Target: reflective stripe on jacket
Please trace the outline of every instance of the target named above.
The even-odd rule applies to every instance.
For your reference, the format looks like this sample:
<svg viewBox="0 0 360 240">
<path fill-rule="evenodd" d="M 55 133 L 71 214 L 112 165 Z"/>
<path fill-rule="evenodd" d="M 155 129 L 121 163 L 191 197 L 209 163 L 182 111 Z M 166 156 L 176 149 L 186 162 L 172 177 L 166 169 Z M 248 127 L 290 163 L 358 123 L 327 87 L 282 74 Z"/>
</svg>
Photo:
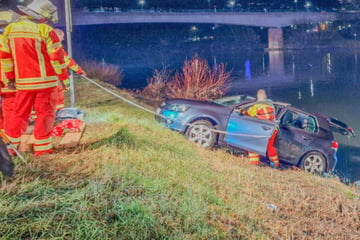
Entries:
<svg viewBox="0 0 360 240">
<path fill-rule="evenodd" d="M 256 103 L 247 110 L 246 113 L 247 115 L 258 118 L 259 119 L 273 121 L 275 117 L 275 113 L 274 108 L 271 103 Z"/>
<path fill-rule="evenodd" d="M 4 69 L 7 79 L 16 79 L 16 86 L 17 90 L 31 90 L 51 88 L 57 86 L 57 80 L 64 80 L 68 78 L 64 57 L 62 51 L 62 46 L 59 39 L 51 26 L 44 23 L 36 23 L 23 16 L 18 19 L 18 21 L 10 24 L 4 29 L 5 46 L 11 54 L 11 61 L 4 59 L 5 61 L 9 61 Z"/>
<path fill-rule="evenodd" d="M 8 80 L 5 75 L 4 68 L 8 67 L 9 70 L 8 63 L 9 63 L 9 59 L 11 59 L 11 55 L 4 46 L 4 38 L 2 34 L 0 34 L 0 52 L 1 58 L 0 56 L 0 78 L 1 94 L 12 93 L 16 92 L 16 90 L 12 90 L 7 87 L 8 83 Z M 1 60 L 1 59 L 5 59 L 3 60 Z M 11 66 L 10 69 L 12 68 Z"/>
</svg>

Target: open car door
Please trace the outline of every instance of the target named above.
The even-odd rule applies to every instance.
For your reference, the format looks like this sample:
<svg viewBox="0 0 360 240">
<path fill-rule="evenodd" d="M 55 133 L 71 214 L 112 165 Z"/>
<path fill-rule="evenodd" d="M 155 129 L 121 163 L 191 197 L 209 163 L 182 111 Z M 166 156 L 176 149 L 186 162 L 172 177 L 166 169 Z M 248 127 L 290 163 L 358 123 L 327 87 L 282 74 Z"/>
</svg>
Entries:
<svg viewBox="0 0 360 240">
<path fill-rule="evenodd" d="M 224 140 L 227 144 L 237 148 L 258 153 L 261 155 L 266 156 L 267 145 L 270 138 L 276 126 L 275 122 L 264 120 L 258 119 L 254 117 L 250 117 L 237 112 L 233 111 L 230 116 L 228 122 L 225 135 Z"/>
<path fill-rule="evenodd" d="M 352 136 L 354 137 L 355 135 L 355 133 L 353 129 L 343 122 L 338 120 L 334 118 L 328 117 L 328 119 L 327 120 L 332 131 L 335 132 L 339 133 L 343 135 Z"/>
</svg>

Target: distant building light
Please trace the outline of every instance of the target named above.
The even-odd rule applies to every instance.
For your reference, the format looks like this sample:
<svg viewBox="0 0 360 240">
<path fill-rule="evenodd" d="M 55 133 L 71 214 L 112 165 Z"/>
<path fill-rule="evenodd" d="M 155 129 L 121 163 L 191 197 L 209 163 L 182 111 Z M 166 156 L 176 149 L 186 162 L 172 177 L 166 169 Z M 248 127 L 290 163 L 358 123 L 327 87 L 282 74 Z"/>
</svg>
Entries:
<svg viewBox="0 0 360 240">
<path fill-rule="evenodd" d="M 321 25 L 320 23 L 320 29 L 323 31 L 327 30 L 326 29 L 326 24 L 322 23 Z"/>
</svg>

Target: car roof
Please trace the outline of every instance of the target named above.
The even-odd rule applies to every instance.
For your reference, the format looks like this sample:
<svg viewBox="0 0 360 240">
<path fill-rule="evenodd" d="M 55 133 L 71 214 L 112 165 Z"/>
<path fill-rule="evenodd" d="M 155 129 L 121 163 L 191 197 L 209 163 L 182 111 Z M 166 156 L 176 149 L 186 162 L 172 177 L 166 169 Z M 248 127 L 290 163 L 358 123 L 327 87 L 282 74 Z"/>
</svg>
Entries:
<svg viewBox="0 0 360 240">
<path fill-rule="evenodd" d="M 228 106 L 232 106 L 240 104 L 240 103 L 251 102 L 256 100 L 257 99 L 253 97 L 248 95 L 231 95 L 233 96 L 228 96 L 221 98 L 216 99 L 211 102 L 213 102 L 221 105 Z"/>
</svg>

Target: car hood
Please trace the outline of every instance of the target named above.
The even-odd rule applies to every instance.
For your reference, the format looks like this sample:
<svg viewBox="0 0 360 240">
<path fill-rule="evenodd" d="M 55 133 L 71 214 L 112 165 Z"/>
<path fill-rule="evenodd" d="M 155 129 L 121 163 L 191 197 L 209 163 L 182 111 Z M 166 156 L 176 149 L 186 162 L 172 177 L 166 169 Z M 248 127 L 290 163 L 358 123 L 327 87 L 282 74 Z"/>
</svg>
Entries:
<svg viewBox="0 0 360 240">
<path fill-rule="evenodd" d="M 212 108 L 217 109 L 231 109 L 231 107 L 230 106 L 226 106 L 210 101 L 200 100 L 182 99 L 169 99 L 165 101 L 165 105 L 174 104 L 186 104 L 190 106 L 192 107 L 190 108 L 205 109 L 203 108 L 208 109 L 211 111 Z"/>
<path fill-rule="evenodd" d="M 217 127 L 220 131 L 225 129 L 228 118 L 233 110 L 231 106 L 226 106 L 209 101 L 204 101 L 184 99 L 170 99 L 172 100 L 167 100 L 164 106 L 175 104 L 183 104 L 189 106 L 186 112 L 183 112 L 181 117 L 186 119 L 187 122 L 191 122 L 197 119 L 202 119 L 200 118 L 208 119 L 218 126 Z"/>
</svg>

